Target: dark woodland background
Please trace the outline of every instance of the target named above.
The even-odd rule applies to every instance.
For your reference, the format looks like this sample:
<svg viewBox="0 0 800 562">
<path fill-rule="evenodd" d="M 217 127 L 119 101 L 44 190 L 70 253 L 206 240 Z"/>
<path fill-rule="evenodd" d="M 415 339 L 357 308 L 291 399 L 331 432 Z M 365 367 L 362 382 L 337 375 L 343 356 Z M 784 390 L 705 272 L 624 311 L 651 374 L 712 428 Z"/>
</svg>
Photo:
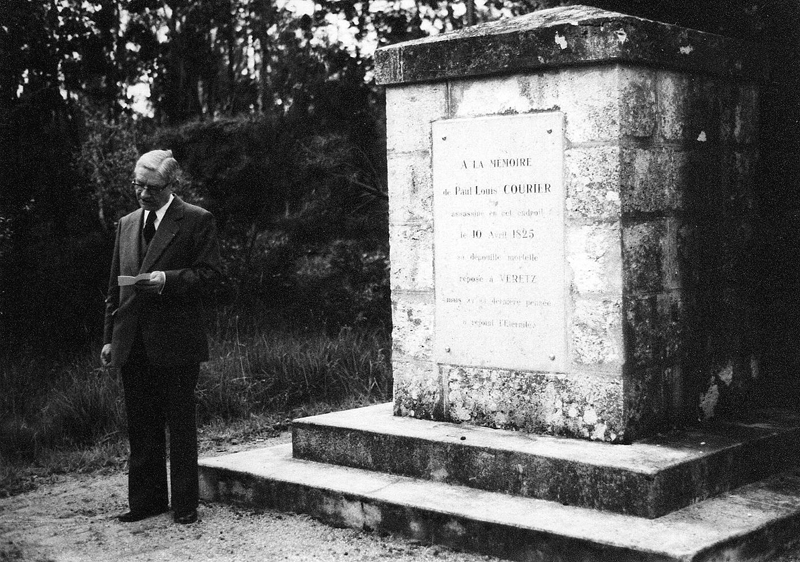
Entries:
<svg viewBox="0 0 800 562">
<path fill-rule="evenodd" d="M 265 0 L 1 0 L 0 5 L 0 363 L 4 364 L 2 386 L 18 389 L 1 399 L 0 421 L 8 431 L 10 417 L 23 417 L 45 381 L 59 379 L 59 362 L 74 361 L 75 353 L 94 358 L 99 350 L 104 299 L 116 220 L 137 206 L 128 184 L 137 156 L 150 148 L 171 148 L 186 172 L 177 193 L 213 211 L 219 223 L 227 280 L 216 296 L 215 339 L 224 352 L 224 342 L 240 341 L 246 324 L 251 335 L 278 327 L 288 334 L 311 333 L 337 338 L 354 331 L 375 338 L 384 379 L 391 377 L 388 367 L 390 320 L 384 99 L 372 76 L 374 48 L 466 25 L 465 3 L 433 0 L 371 2 L 317 0 L 314 14 L 301 16 Z M 571 2 L 486 0 L 475 8 L 478 23 L 565 4 L 586 4 L 747 40 L 765 52 L 770 68 L 763 88 L 758 197 L 759 227 L 750 260 L 755 280 L 753 297 L 762 313 L 759 340 L 762 374 L 777 391 L 763 398 L 771 403 L 795 404 L 800 394 L 800 305 L 800 7 L 795 0 L 620 0 Z M 135 113 L 126 88 L 145 79 L 150 83 L 152 116 Z M 354 41 L 341 43 L 323 32 L 332 20 L 349 29 Z M 369 383 L 386 399 L 391 396 L 391 382 Z"/>
</svg>

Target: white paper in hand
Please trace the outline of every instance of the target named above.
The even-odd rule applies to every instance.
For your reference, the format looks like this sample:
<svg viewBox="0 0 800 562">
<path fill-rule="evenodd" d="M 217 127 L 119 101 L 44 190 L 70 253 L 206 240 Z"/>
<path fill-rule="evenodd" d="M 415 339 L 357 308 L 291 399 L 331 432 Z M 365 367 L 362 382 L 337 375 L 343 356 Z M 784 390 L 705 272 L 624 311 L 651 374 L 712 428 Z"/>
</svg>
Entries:
<svg viewBox="0 0 800 562">
<path fill-rule="evenodd" d="M 151 277 L 151 273 L 143 273 L 136 276 L 126 276 L 122 275 L 118 276 L 118 287 L 133 285 L 140 281 L 149 281 Z"/>
</svg>

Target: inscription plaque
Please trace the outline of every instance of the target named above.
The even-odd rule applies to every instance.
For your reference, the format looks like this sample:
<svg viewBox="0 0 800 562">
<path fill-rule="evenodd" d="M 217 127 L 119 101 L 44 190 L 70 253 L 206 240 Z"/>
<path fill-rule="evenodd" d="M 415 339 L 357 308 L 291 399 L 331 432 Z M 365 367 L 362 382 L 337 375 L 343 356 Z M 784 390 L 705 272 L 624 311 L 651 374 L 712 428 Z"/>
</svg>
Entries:
<svg viewBox="0 0 800 562">
<path fill-rule="evenodd" d="M 438 363 L 535 371 L 565 372 L 567 361 L 564 199 L 563 113 L 549 112 L 536 114 L 445 120 L 432 123 L 433 145 L 435 308 L 434 358 Z"/>
</svg>

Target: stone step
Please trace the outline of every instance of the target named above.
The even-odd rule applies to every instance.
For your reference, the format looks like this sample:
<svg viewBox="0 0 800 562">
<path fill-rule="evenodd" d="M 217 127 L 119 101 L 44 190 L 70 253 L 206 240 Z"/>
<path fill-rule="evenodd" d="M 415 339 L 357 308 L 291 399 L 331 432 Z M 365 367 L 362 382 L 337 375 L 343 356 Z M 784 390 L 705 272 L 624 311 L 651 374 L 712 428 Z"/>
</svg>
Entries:
<svg viewBox="0 0 800 562">
<path fill-rule="evenodd" d="M 292 458 L 290 444 L 200 460 L 201 498 L 211 501 L 305 513 L 330 524 L 366 530 L 399 534 L 419 541 L 516 560 L 545 562 L 570 560 L 628 562 L 636 561 L 765 560 L 780 546 L 795 543 L 800 536 L 800 470 L 789 471 L 671 513 L 655 520 L 564 505 L 556 502 L 486 491 L 468 487 Z"/>
<path fill-rule="evenodd" d="M 473 487 L 479 489 L 548 500 L 570 505 L 650 518 L 656 518 L 701 500 L 755 481 L 800 463 L 800 416 L 787 412 L 762 412 L 746 423 L 724 424 L 702 431 L 676 433 L 628 445 L 615 445 L 492 429 L 464 424 L 460 425 L 393 416 L 391 403 L 299 419 L 293 422 L 293 456 L 303 459 Z"/>
</svg>

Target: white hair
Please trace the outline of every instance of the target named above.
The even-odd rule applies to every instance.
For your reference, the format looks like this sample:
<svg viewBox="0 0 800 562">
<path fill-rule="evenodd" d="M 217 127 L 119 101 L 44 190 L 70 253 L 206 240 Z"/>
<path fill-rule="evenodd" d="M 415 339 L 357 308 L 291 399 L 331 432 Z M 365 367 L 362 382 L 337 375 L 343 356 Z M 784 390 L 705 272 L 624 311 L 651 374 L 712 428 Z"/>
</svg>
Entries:
<svg viewBox="0 0 800 562">
<path fill-rule="evenodd" d="M 153 150 L 142 155 L 137 162 L 135 169 L 143 168 L 154 171 L 159 174 L 165 182 L 170 183 L 175 179 L 179 170 L 179 163 L 173 158 L 171 150 Z"/>
</svg>

